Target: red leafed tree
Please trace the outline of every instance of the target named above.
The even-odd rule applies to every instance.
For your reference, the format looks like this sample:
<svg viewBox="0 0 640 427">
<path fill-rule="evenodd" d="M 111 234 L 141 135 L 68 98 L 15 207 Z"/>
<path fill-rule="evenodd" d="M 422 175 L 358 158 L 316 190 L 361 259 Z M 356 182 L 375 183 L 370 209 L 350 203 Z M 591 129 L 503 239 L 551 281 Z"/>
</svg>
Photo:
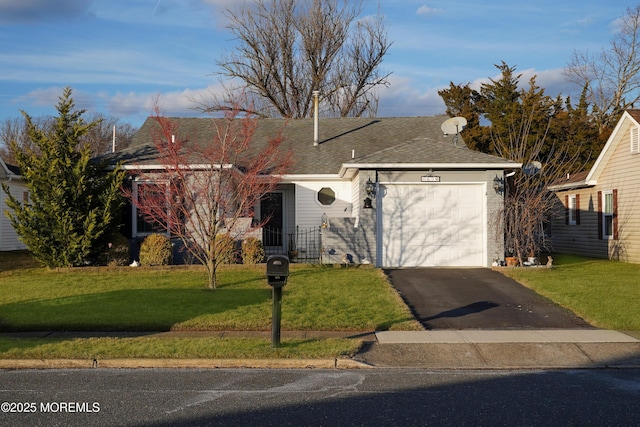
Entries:
<svg viewBox="0 0 640 427">
<path fill-rule="evenodd" d="M 208 276 L 208 287 L 215 289 L 218 283 L 217 275 L 218 267 L 228 259 L 236 244 L 264 225 L 253 221 L 254 209 L 265 196 L 276 188 L 291 162 L 291 153 L 282 149 L 282 131 L 264 142 L 254 140 L 258 119 L 238 110 L 228 110 L 223 118 L 211 118 L 207 140 L 190 140 L 191 135 L 181 135 L 177 122 L 162 115 L 157 105 L 153 117 L 158 125 L 156 133 L 152 136 L 157 154 L 157 164 L 161 166 L 158 171 L 140 167 L 136 174 L 136 180 L 148 185 L 138 185 L 138 191 L 131 190 L 128 195 L 146 222 L 158 225 L 158 231 L 167 232 L 181 240 L 185 248 L 194 258 L 205 266 Z"/>
</svg>

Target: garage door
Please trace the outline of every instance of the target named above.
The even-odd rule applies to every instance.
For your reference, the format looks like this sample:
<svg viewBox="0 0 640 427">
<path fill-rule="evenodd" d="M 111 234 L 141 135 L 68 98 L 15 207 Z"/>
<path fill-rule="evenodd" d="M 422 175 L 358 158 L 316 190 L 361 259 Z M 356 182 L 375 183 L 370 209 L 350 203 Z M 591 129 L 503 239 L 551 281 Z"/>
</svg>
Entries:
<svg viewBox="0 0 640 427">
<path fill-rule="evenodd" d="M 445 266 L 482 266 L 486 264 L 484 250 L 485 241 L 484 186 L 477 184 L 443 185 L 431 184 L 416 185 L 398 184 L 382 186 L 381 192 L 382 198 L 382 265 L 386 267 Z"/>
</svg>

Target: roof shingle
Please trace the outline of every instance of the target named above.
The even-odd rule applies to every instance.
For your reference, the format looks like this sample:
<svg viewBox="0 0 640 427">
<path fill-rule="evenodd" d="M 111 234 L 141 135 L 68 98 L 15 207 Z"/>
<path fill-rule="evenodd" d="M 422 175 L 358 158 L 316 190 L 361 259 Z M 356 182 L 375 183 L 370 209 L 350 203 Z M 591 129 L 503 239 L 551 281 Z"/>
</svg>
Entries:
<svg viewBox="0 0 640 427">
<path fill-rule="evenodd" d="M 257 146 L 265 144 L 282 130 L 284 137 L 282 148 L 293 152 L 293 165 L 290 174 L 337 174 L 344 163 L 384 163 L 405 164 L 428 163 L 496 163 L 511 163 L 504 159 L 467 149 L 461 136 L 455 146 L 453 136 L 446 137 L 439 127 L 446 119 L 446 115 L 429 117 L 377 118 L 349 118 L 321 119 L 319 123 L 319 145 L 313 146 L 314 126 L 313 119 L 286 120 L 282 119 L 259 119 L 254 137 Z M 153 135 L 158 126 L 154 119 L 148 118 L 134 137 L 130 148 L 110 156 L 110 161 L 123 161 L 127 163 L 154 163 Z M 203 144 L 212 139 L 215 118 L 170 118 L 177 125 L 180 138 L 188 138 L 190 143 Z"/>
</svg>

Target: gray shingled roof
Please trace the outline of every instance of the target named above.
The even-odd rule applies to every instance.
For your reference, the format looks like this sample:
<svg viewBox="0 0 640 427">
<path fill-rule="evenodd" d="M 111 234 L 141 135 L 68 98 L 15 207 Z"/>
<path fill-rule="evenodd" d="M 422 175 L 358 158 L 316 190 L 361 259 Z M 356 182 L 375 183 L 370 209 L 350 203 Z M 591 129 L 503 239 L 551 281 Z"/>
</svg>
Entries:
<svg viewBox="0 0 640 427">
<path fill-rule="evenodd" d="M 265 143 L 284 128 L 283 150 L 292 150 L 294 159 L 291 174 L 337 174 L 344 163 L 381 164 L 389 163 L 400 164 L 451 163 L 456 164 L 497 164 L 513 163 L 503 159 L 467 149 L 461 136 L 456 147 L 451 136 L 445 137 L 440 128 L 447 116 L 430 117 L 378 118 L 353 118 L 319 119 L 319 146 L 313 146 L 314 125 L 312 119 L 285 120 L 281 119 L 260 119 L 253 139 L 259 145 Z M 154 164 L 153 134 L 159 125 L 149 117 L 134 137 L 130 148 L 109 157 L 111 161 L 123 161 L 130 164 Z M 179 137 L 188 138 L 190 143 L 204 143 L 209 140 L 213 127 L 211 118 L 170 118 L 177 124 Z"/>
</svg>

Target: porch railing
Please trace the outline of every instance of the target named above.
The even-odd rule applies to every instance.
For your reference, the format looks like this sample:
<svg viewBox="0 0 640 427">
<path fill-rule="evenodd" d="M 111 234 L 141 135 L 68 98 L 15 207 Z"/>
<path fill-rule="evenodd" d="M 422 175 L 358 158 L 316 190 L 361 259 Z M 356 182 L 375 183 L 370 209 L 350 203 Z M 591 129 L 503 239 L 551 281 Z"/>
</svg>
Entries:
<svg viewBox="0 0 640 427">
<path fill-rule="evenodd" d="M 321 259 L 322 240 L 320 227 L 312 227 L 306 228 L 296 227 L 295 233 L 284 233 L 282 229 L 277 229 L 265 227 L 263 230 L 263 244 L 267 255 L 279 254 L 288 256 L 292 262 L 311 263 L 319 263 Z"/>
</svg>

